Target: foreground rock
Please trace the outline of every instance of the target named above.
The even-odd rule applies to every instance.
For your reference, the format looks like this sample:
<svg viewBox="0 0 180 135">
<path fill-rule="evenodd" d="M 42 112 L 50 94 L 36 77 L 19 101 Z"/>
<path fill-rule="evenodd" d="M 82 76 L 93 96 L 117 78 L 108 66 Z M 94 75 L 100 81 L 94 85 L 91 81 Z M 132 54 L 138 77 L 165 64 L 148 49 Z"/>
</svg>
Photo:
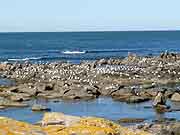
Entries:
<svg viewBox="0 0 180 135">
<path fill-rule="evenodd" d="M 46 118 L 53 117 L 57 117 L 61 119 L 66 123 L 66 121 L 68 121 L 72 120 L 71 124 L 67 125 L 63 123 L 59 123 L 48 125 L 41 126 L 37 126 L 18 121 L 3 117 L 0 117 L 0 134 L 22 135 L 71 135 L 150 135 L 152 134 L 143 131 L 137 130 L 133 130 L 126 128 L 107 120 L 100 118 L 89 117 L 83 118 L 72 116 L 67 116 L 63 114 L 59 113 L 47 113 L 49 114 L 45 114 L 44 121 Z"/>
</svg>

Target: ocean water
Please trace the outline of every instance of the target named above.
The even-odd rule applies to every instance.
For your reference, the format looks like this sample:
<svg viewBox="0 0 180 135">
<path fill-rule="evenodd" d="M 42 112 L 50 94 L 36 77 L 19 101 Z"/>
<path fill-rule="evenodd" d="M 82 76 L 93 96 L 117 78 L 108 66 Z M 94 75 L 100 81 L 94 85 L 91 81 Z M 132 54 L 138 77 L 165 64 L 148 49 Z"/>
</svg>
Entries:
<svg viewBox="0 0 180 135">
<path fill-rule="evenodd" d="M 180 31 L 158 31 L 154 32 L 150 31 L 148 32 L 70 32 L 48 33 L 0 33 L 0 61 L 7 61 L 11 62 L 18 61 L 24 61 L 29 60 L 35 62 L 49 62 L 53 61 L 62 60 L 73 62 L 79 62 L 82 60 L 93 60 L 103 58 L 118 57 L 127 56 L 128 52 L 132 52 L 136 53 L 140 55 L 157 55 L 161 52 L 167 50 L 175 52 L 180 52 Z"/>
</svg>

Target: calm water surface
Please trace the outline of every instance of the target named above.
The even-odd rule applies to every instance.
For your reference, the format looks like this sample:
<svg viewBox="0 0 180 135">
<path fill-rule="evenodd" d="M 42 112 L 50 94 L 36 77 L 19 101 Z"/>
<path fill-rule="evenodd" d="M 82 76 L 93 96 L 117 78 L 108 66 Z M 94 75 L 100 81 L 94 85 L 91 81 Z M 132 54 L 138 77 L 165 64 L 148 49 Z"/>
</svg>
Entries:
<svg viewBox="0 0 180 135">
<path fill-rule="evenodd" d="M 94 116 L 106 118 L 112 120 L 118 120 L 118 119 L 127 117 L 130 118 L 144 118 L 148 121 L 146 122 L 150 122 L 153 120 L 163 118 L 175 118 L 179 120 L 180 120 L 180 112 L 174 112 L 162 114 L 158 114 L 151 108 L 146 108 L 146 109 L 143 107 L 151 106 L 151 102 L 147 102 L 138 104 L 128 104 L 121 102 L 112 100 L 111 98 L 99 98 L 99 99 L 88 101 L 79 101 L 75 102 L 67 101 L 54 102 L 52 101 L 48 102 L 44 101 L 35 101 L 37 102 L 45 105 L 51 108 L 53 112 L 62 112 L 66 114 L 72 115 L 83 116 Z M 28 108 L 23 108 L 17 109 L 19 108 L 13 108 L 2 110 L 0 112 L 0 116 L 4 116 L 32 123 L 34 123 L 38 121 L 42 118 L 43 114 L 43 113 L 32 112 L 30 107 Z M 180 108 L 180 103 L 176 103 L 178 104 L 172 105 L 173 108 Z"/>
</svg>

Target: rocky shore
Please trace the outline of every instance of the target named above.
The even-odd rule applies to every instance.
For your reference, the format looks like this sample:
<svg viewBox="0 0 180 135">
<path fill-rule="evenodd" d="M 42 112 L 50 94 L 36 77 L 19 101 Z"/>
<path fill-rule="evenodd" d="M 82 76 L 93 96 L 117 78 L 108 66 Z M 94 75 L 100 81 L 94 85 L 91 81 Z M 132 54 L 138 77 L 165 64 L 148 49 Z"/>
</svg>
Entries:
<svg viewBox="0 0 180 135">
<path fill-rule="evenodd" d="M 0 66 L 0 72 L 1 78 L 7 78 L 12 80 L 16 82 L 16 86 L 10 87 L 2 87 L 0 90 L 0 95 L 1 97 L 14 102 L 20 102 L 30 100 L 33 98 L 43 98 L 52 99 L 56 98 L 67 99 L 90 99 L 97 98 L 100 96 L 110 96 L 114 99 L 132 103 L 145 101 L 150 100 L 155 97 L 159 89 L 165 88 L 167 89 L 166 96 L 171 99 L 175 101 L 179 101 L 178 87 L 173 87 L 180 84 L 180 55 L 176 54 L 171 54 L 161 54 L 160 56 L 148 57 L 142 57 L 131 54 L 127 57 L 123 59 L 103 59 L 91 62 L 83 62 L 80 64 L 75 64 L 60 62 L 51 63 L 43 64 L 33 64 L 28 62 L 22 63 L 2 63 Z M 3 102 L 1 105 L 3 106 Z"/>
<path fill-rule="evenodd" d="M 16 86 L 2 86 L 0 89 L 0 108 L 2 109 L 8 107 L 25 107 L 29 105 L 26 101 L 39 98 L 52 99 L 75 100 L 86 100 L 95 99 L 101 96 L 106 96 L 111 97 L 115 100 L 123 102 L 132 103 L 139 103 L 154 99 L 158 92 L 163 89 L 166 89 L 165 96 L 168 99 L 173 102 L 180 102 L 180 91 L 179 87 L 180 81 L 180 54 L 171 53 L 165 52 L 158 56 L 142 57 L 135 54 L 129 54 L 127 58 L 111 59 L 102 59 L 94 61 L 88 62 L 83 62 L 79 64 L 75 64 L 64 62 L 59 62 L 40 64 L 34 64 L 29 62 L 19 63 L 0 63 L 0 74 L 1 78 L 6 78 L 16 82 Z M 164 111 L 179 111 L 172 108 L 173 109 L 163 110 Z M 37 106 L 33 107 L 37 110 L 42 110 Z"/>
<path fill-rule="evenodd" d="M 123 127 L 111 121 L 103 119 L 104 118 L 86 117 L 81 117 L 65 115 L 61 113 L 45 113 L 45 114 L 42 120 L 39 124 L 35 125 L 33 125 L 3 117 L 0 117 L 0 134 L 5 135 L 9 134 L 14 135 L 151 135 L 150 133 L 143 131 L 130 129 L 130 128 Z"/>
</svg>

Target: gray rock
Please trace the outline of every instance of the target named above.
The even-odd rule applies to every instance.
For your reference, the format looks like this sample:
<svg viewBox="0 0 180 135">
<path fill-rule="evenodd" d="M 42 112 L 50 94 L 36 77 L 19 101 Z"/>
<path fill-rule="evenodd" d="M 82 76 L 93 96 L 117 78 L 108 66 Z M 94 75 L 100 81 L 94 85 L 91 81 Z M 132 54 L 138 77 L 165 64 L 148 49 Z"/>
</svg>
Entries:
<svg viewBox="0 0 180 135">
<path fill-rule="evenodd" d="M 38 104 L 34 104 L 32 107 L 32 111 L 50 111 L 51 109 L 45 106 Z"/>
</svg>

